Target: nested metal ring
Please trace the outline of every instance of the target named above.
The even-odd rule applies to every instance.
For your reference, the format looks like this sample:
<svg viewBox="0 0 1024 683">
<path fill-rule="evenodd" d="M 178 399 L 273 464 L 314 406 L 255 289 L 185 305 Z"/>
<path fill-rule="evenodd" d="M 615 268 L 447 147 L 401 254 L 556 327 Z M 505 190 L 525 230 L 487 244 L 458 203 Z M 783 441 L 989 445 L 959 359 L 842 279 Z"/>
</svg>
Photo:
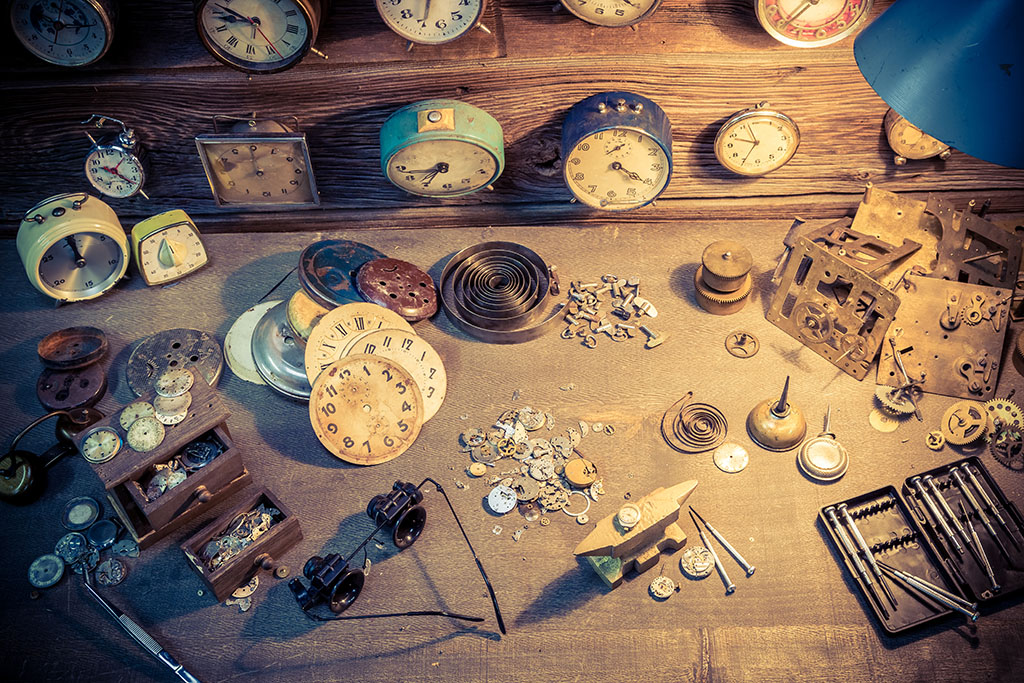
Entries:
<svg viewBox="0 0 1024 683">
<path fill-rule="evenodd" d="M 552 294 L 554 286 L 551 270 L 541 257 L 527 247 L 511 242 L 492 241 L 465 248 L 451 258 L 442 271 L 440 282 L 441 304 L 453 325 L 470 335 L 491 343 L 517 343 L 537 338 L 558 324 L 557 315 L 562 306 Z"/>
<path fill-rule="evenodd" d="M 706 403 L 692 402 L 693 392 L 688 393 L 670 407 L 663 416 L 661 427 L 662 435 L 670 447 L 682 453 L 700 453 L 716 448 L 725 440 L 728 427 L 727 420 L 718 408 Z"/>
</svg>

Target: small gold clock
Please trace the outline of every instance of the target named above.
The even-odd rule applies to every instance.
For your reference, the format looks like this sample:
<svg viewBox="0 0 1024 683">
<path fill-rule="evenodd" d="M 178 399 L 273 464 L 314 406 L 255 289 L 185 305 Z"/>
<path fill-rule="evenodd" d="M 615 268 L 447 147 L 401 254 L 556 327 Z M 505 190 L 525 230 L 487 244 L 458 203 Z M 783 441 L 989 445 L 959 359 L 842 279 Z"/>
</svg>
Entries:
<svg viewBox="0 0 1024 683">
<path fill-rule="evenodd" d="M 799 129 L 794 121 L 783 113 L 769 108 L 768 102 L 761 102 L 756 106 L 736 112 L 720 128 L 714 140 L 714 153 L 719 162 L 727 169 L 737 174 L 749 176 L 761 176 L 778 169 L 787 163 L 796 152 L 800 139 Z"/>
</svg>

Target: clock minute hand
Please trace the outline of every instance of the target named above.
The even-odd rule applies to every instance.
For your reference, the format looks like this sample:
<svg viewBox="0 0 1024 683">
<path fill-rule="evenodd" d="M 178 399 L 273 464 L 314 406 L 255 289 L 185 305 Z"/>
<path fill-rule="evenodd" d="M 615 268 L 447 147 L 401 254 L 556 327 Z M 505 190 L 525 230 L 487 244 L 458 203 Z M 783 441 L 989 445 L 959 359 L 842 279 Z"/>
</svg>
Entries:
<svg viewBox="0 0 1024 683">
<path fill-rule="evenodd" d="M 74 236 L 69 236 L 65 239 L 67 244 L 71 249 L 73 254 L 75 265 L 80 268 L 84 267 L 86 265 L 86 261 L 82 255 L 76 242 Z"/>
<path fill-rule="evenodd" d="M 626 174 L 630 179 L 637 180 L 642 180 L 642 178 L 639 174 L 630 171 L 624 168 L 620 162 L 616 161 L 611 164 L 611 168 L 614 170 L 619 170 Z"/>
<path fill-rule="evenodd" d="M 215 5 L 223 11 L 227 13 L 243 20 L 250 24 L 254 23 L 252 19 L 230 8 L 218 3 Z"/>
</svg>

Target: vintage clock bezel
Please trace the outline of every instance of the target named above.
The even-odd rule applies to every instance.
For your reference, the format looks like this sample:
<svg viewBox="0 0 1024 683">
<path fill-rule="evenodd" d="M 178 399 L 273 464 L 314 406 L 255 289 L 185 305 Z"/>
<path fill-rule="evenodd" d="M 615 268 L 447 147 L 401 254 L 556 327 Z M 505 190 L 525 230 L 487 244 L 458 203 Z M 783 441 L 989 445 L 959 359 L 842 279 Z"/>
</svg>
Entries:
<svg viewBox="0 0 1024 683">
<path fill-rule="evenodd" d="M 864 4 L 864 9 L 853 23 L 840 27 L 838 32 L 830 36 L 816 40 L 807 41 L 794 38 L 781 31 L 769 20 L 766 0 L 756 0 L 755 11 L 758 21 L 764 30 L 777 41 L 790 46 L 804 48 L 813 48 L 826 46 L 840 41 L 854 34 L 863 26 L 869 15 L 873 4 L 873 0 L 855 0 Z"/>
<path fill-rule="evenodd" d="M 96 56 L 85 61 L 75 62 L 59 61 L 40 52 L 26 42 L 15 26 L 15 12 L 18 2 L 12 2 L 9 7 L 8 16 L 12 27 L 12 31 L 24 48 L 33 56 L 45 62 L 59 66 L 73 68 L 94 64 L 105 56 L 113 42 L 117 17 L 117 6 L 113 0 L 77 0 L 83 4 L 89 6 L 98 14 L 104 32 L 102 49 Z M 35 0 L 26 0 L 30 4 Z"/>
<path fill-rule="evenodd" d="M 174 209 L 148 218 L 138 223 L 132 228 L 130 236 L 133 254 L 138 269 L 146 284 L 150 286 L 161 285 L 175 281 L 199 269 L 208 263 L 208 257 L 197 227 L 185 211 L 178 209 Z M 175 267 L 165 267 L 168 277 L 153 277 L 146 270 L 146 261 L 143 257 L 143 248 L 146 242 L 170 230 L 184 225 L 190 229 L 198 250 L 189 249 L 189 254 L 199 254 L 198 258 L 190 259 L 190 263 Z M 159 259 L 159 255 L 153 257 Z"/>
<path fill-rule="evenodd" d="M 575 199 L 589 207 L 600 210 L 613 212 L 633 210 L 653 203 L 662 195 L 671 182 L 673 170 L 671 123 L 663 109 L 650 99 L 636 93 L 621 91 L 609 91 L 595 94 L 574 104 L 567 113 L 562 126 L 561 143 L 562 174 L 563 180 Z M 589 195 L 578 194 L 569 176 L 572 170 L 569 163 L 573 150 L 589 136 L 611 130 L 624 130 L 644 135 L 653 140 L 661 149 L 667 164 L 664 184 L 650 197 L 639 203 L 608 203 L 604 205 Z"/>
<path fill-rule="evenodd" d="M 130 257 L 128 239 L 114 211 L 103 201 L 86 193 L 79 192 L 54 195 L 42 201 L 27 211 L 20 224 L 16 241 L 17 249 L 29 280 L 38 291 L 59 301 L 81 301 L 98 297 L 116 284 L 125 275 Z M 111 240 L 120 252 L 119 263 L 115 269 L 102 280 L 81 290 L 62 290 L 43 282 L 39 269 L 48 251 L 59 242 L 80 234 L 98 235 L 101 241 Z"/>
<path fill-rule="evenodd" d="M 220 119 L 229 120 L 237 122 L 230 132 L 196 135 L 195 140 L 206 177 L 218 208 L 243 208 L 249 210 L 265 209 L 278 210 L 284 208 L 302 208 L 319 206 L 321 202 L 310 158 L 308 143 L 305 133 L 295 131 L 276 120 L 258 120 L 252 117 L 247 118 L 215 116 L 215 126 Z M 211 150 L 217 145 L 238 144 L 265 144 L 274 143 L 296 145 L 302 154 L 311 200 L 290 202 L 270 201 L 239 202 L 225 200 L 220 194 L 211 157 Z M 291 117 L 296 123 L 297 130 L 297 118 Z"/>
<path fill-rule="evenodd" d="M 624 23 L 609 24 L 597 22 L 579 13 L 571 4 L 575 0 L 559 0 L 562 6 L 577 18 L 589 24 L 606 28 L 622 28 L 632 26 L 642 22 L 651 17 L 660 6 L 663 0 L 654 0 L 649 8 L 635 19 L 631 21 Z"/>
<path fill-rule="evenodd" d="M 499 122 L 484 110 L 455 99 L 430 99 L 409 104 L 393 112 L 381 127 L 379 136 L 381 165 L 382 171 L 389 181 L 401 190 L 415 195 L 436 198 L 446 198 L 466 195 L 491 186 L 500 176 L 505 167 L 503 131 Z M 413 146 L 433 141 L 456 141 L 466 143 L 481 149 L 492 157 L 495 163 L 495 172 L 486 182 L 470 190 L 441 193 L 416 192 L 396 182 L 390 171 L 391 162 L 397 154 Z"/>
<path fill-rule="evenodd" d="M 898 113 L 895 109 L 889 108 L 884 117 L 883 126 L 887 142 L 894 155 L 894 163 L 899 166 L 905 165 L 909 161 L 916 161 L 937 158 L 944 161 L 951 156 L 953 149 L 947 144 L 923 131 L 903 116 Z M 904 124 L 920 132 L 922 136 L 935 141 L 938 146 L 937 151 L 923 156 L 912 156 L 904 152 L 913 152 L 904 148 L 900 141 L 894 139 L 894 131 L 899 124 Z"/>
<path fill-rule="evenodd" d="M 723 123 L 716 134 L 713 144 L 713 151 L 718 162 L 726 171 L 747 177 L 760 177 L 776 171 L 790 162 L 797 152 L 801 140 L 799 128 L 794 120 L 780 111 L 770 108 L 768 102 L 763 101 L 756 105 L 736 112 Z M 751 172 L 732 168 L 724 158 L 725 153 L 721 150 L 721 146 L 724 142 L 729 131 L 748 120 L 762 117 L 781 121 L 792 127 L 793 143 L 782 159 L 766 170 L 758 172 Z"/>
<path fill-rule="evenodd" d="M 382 0 L 374 0 L 375 7 L 381 19 L 387 28 L 404 40 L 409 41 L 410 50 L 413 44 L 432 46 L 443 45 L 459 39 L 465 36 L 475 28 L 481 25 L 483 17 L 486 12 L 488 0 L 479 0 L 480 4 L 480 10 L 474 20 L 461 31 L 453 37 L 438 41 L 428 41 L 418 40 L 400 30 L 400 27 L 392 23 L 381 9 Z"/>
<path fill-rule="evenodd" d="M 237 57 L 221 49 L 209 36 L 203 24 L 202 13 L 211 0 L 194 0 L 193 6 L 197 33 L 205 49 L 221 63 L 243 72 L 253 74 L 266 74 L 277 73 L 292 68 L 300 62 L 312 51 L 318 36 L 319 30 L 328 9 L 321 0 L 293 0 L 302 12 L 302 19 L 306 22 L 307 38 L 299 50 L 289 57 L 281 61 L 271 62 L 269 66 L 263 66 L 263 62 L 254 62 Z"/>
</svg>

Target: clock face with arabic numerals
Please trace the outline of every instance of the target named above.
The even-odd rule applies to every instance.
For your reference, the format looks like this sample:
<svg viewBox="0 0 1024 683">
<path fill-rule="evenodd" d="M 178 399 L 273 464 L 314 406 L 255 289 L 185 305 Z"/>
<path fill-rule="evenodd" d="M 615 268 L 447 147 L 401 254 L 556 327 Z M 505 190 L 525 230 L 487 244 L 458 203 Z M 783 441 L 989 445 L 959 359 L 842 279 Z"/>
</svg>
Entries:
<svg viewBox="0 0 1024 683">
<path fill-rule="evenodd" d="M 613 128 L 592 133 L 576 143 L 566 162 L 564 173 L 570 189 L 577 199 L 593 207 L 608 210 L 623 210 L 645 205 L 660 195 L 669 182 L 671 165 L 665 150 L 659 142 L 644 132 L 625 128 Z"/>
<path fill-rule="evenodd" d="M 307 377 L 312 386 L 321 371 L 333 362 L 341 358 L 349 342 L 361 333 L 371 330 L 390 328 L 407 332 L 413 334 L 412 326 L 398 314 L 382 306 L 367 302 L 357 302 L 338 306 L 322 317 L 313 329 L 306 344 L 304 360 Z"/>
<path fill-rule="evenodd" d="M 415 381 L 400 365 L 386 358 L 361 353 L 329 363 L 313 384 L 309 406 L 310 420 L 317 437 L 332 454 L 346 462 L 362 465 L 372 465 L 386 462 L 400 455 L 413 444 L 423 424 L 423 399 Z"/>
<path fill-rule="evenodd" d="M 661 0 L 561 0 L 563 6 L 580 19 L 596 25 L 610 27 L 624 27 L 638 23 L 651 16 L 661 3 Z"/>
<path fill-rule="evenodd" d="M 487 0 L 374 0 L 381 17 L 390 29 L 403 38 L 414 43 L 433 45 L 446 43 L 456 39 L 467 33 L 478 24 L 483 12 Z"/>
</svg>

